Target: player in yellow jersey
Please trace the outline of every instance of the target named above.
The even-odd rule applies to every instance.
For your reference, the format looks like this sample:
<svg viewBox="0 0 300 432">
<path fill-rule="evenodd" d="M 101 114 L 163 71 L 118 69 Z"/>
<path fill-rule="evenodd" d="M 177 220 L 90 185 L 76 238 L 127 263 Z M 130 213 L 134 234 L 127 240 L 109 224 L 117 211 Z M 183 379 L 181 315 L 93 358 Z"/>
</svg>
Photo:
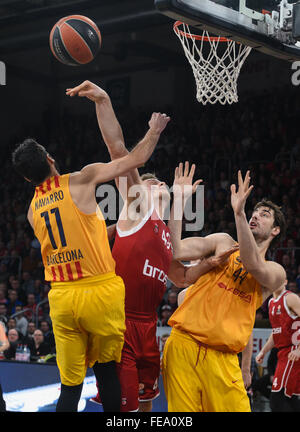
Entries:
<svg viewBox="0 0 300 432">
<path fill-rule="evenodd" d="M 162 369 L 165 389 L 169 411 L 192 412 L 224 412 L 251 411 L 236 353 L 243 351 L 250 339 L 255 319 L 256 310 L 268 296 L 282 285 L 286 277 L 285 270 L 278 263 L 264 260 L 270 244 L 284 234 L 285 226 L 285 219 L 279 207 L 270 201 L 264 200 L 256 205 L 249 223 L 245 214 L 245 203 L 253 187 L 250 183 L 250 174 L 248 171 L 244 180 L 239 170 L 238 177 L 238 191 L 235 185 L 231 185 L 231 203 L 234 213 L 239 249 L 230 256 L 227 263 L 214 268 L 194 282 L 186 291 L 182 303 L 170 318 L 168 323 L 173 328 L 164 350 Z M 175 260 L 195 260 L 201 257 L 217 254 L 233 246 L 235 242 L 228 234 L 220 233 L 212 234 L 206 237 L 192 237 L 181 240 L 182 220 L 171 216 L 169 224 Z M 192 185 L 193 178 L 187 162 L 184 168 L 182 163 L 175 171 L 173 212 L 177 201 L 183 200 L 182 187 Z M 189 196 L 185 194 L 184 200 Z"/>
<path fill-rule="evenodd" d="M 108 163 L 96 163 L 85 166 L 81 171 L 63 175 L 59 174 L 54 160 L 42 145 L 31 139 L 26 140 L 15 149 L 12 158 L 14 167 L 24 178 L 37 186 L 28 213 L 28 219 L 41 245 L 41 251 L 45 272 L 45 280 L 51 281 L 51 289 L 49 295 L 50 314 L 54 331 L 58 364 L 61 380 L 61 392 L 57 405 L 56 411 L 77 411 L 78 404 L 87 367 L 93 367 L 96 376 L 103 386 L 103 411 L 120 411 L 120 385 L 116 373 L 115 362 L 119 362 L 124 341 L 125 323 L 124 303 L 125 291 L 123 280 L 115 274 L 115 264 L 109 245 L 105 221 L 95 199 L 95 188 L 100 183 L 106 182 L 128 171 L 144 164 L 150 157 L 158 141 L 170 118 L 159 113 L 153 113 L 149 123 L 149 129 L 143 139 L 128 155 Z"/>
</svg>

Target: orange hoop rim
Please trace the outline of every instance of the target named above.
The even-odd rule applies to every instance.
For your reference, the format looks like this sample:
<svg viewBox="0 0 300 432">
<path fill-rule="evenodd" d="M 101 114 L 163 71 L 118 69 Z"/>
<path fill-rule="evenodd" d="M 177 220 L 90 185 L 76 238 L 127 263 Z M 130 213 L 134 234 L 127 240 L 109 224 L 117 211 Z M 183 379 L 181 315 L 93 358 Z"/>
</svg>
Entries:
<svg viewBox="0 0 300 432">
<path fill-rule="evenodd" d="M 179 30 L 179 26 L 184 24 L 187 25 L 181 21 L 176 21 L 173 26 L 174 31 L 178 34 L 179 33 L 183 36 L 188 37 L 186 38 L 192 39 L 199 40 L 207 42 L 213 41 L 224 42 L 230 42 L 231 40 L 224 37 L 218 36 L 220 37 L 214 36 L 204 36 L 188 33 L 180 29 Z"/>
</svg>

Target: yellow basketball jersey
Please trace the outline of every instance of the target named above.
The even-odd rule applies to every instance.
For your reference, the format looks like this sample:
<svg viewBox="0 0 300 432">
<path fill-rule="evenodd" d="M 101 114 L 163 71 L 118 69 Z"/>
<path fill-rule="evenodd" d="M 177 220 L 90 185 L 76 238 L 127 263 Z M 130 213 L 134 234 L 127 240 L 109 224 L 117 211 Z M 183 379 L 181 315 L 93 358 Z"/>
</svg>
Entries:
<svg viewBox="0 0 300 432">
<path fill-rule="evenodd" d="M 198 341 L 220 351 L 237 353 L 243 350 L 247 344 L 253 328 L 257 308 L 262 305 L 262 295 L 260 286 L 253 276 L 244 269 L 238 251 L 230 256 L 229 261 L 223 266 L 219 266 L 199 278 L 197 282 L 188 288 L 183 302 L 169 319 L 168 324 L 177 329 L 185 332 Z"/>
<path fill-rule="evenodd" d="M 34 232 L 41 245 L 41 251 L 45 272 L 45 280 L 56 282 L 72 281 L 77 279 L 99 275 L 115 271 L 115 262 L 112 256 L 108 240 L 106 224 L 99 208 L 99 213 L 85 214 L 79 210 L 72 200 L 69 189 L 69 174 L 49 178 L 35 189 L 35 194 L 31 202 L 31 207 L 33 212 Z"/>
</svg>

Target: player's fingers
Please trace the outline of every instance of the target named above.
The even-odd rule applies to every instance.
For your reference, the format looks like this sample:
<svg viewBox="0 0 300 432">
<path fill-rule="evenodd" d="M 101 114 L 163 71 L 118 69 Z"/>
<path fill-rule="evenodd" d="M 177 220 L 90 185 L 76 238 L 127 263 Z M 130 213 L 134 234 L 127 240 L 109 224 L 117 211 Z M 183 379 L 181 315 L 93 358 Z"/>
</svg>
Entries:
<svg viewBox="0 0 300 432">
<path fill-rule="evenodd" d="M 187 160 L 185 163 L 184 174 L 184 176 L 187 177 L 189 173 L 189 163 Z"/>
<path fill-rule="evenodd" d="M 236 192 L 236 185 L 234 184 L 232 184 L 230 188 L 231 192 L 231 194 L 235 194 Z"/>
<path fill-rule="evenodd" d="M 247 190 L 249 186 L 251 178 L 250 177 L 250 171 L 247 171 L 244 182 L 244 190 Z"/>
<path fill-rule="evenodd" d="M 181 162 L 180 161 L 178 169 L 178 173 L 180 177 L 183 175 L 183 163 Z"/>
<path fill-rule="evenodd" d="M 202 179 L 198 179 L 200 180 L 195 181 L 193 185 L 194 186 L 192 187 L 197 186 L 204 181 Z"/>
<path fill-rule="evenodd" d="M 238 183 L 240 189 L 243 185 L 243 181 L 241 171 L 240 169 L 238 172 Z"/>
<path fill-rule="evenodd" d="M 195 171 L 196 165 L 194 164 L 192 164 L 189 174 L 189 177 L 193 178 Z"/>
<path fill-rule="evenodd" d="M 174 178 L 177 179 L 178 177 L 178 167 L 176 167 L 175 170 L 174 174 Z"/>
<path fill-rule="evenodd" d="M 201 180 L 197 180 L 192 186 L 192 193 L 195 193 L 196 190 L 198 185 L 203 182 L 202 178 Z"/>
<path fill-rule="evenodd" d="M 248 189 L 246 193 L 245 194 L 245 198 L 246 200 L 252 191 L 254 187 L 254 185 L 251 185 Z"/>
</svg>

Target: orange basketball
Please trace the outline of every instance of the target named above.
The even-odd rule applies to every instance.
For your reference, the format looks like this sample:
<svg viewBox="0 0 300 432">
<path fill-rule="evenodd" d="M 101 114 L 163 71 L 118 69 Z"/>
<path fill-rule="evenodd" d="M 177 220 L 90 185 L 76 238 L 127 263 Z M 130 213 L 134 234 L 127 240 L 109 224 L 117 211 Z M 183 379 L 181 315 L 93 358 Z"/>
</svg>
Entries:
<svg viewBox="0 0 300 432">
<path fill-rule="evenodd" d="M 50 33 L 50 47 L 53 54 L 59 61 L 67 65 L 75 66 L 89 63 L 95 58 L 101 46 L 101 34 L 96 24 L 90 19 L 84 16 L 78 15 L 71 15 L 60 19 L 56 24 L 55 24 Z"/>
</svg>

